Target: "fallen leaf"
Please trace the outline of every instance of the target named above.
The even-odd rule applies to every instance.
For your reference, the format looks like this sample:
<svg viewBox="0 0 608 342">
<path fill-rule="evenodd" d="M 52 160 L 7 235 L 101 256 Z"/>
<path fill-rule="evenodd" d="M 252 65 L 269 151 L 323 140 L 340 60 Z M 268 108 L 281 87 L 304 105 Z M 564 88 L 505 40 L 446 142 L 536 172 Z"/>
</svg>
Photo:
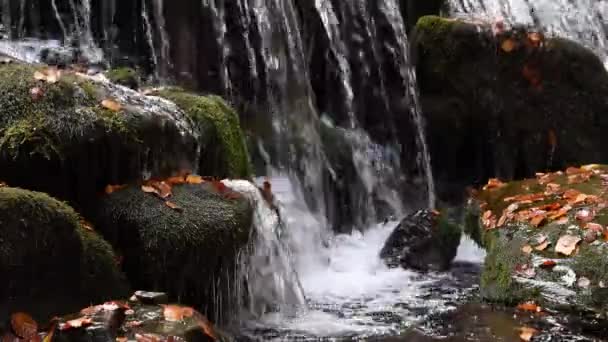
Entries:
<svg viewBox="0 0 608 342">
<path fill-rule="evenodd" d="M 42 81 L 46 80 L 46 75 L 43 73 L 39 71 L 35 71 L 34 74 L 34 79 L 38 81 Z"/>
<path fill-rule="evenodd" d="M 109 194 L 108 195 L 120 190 L 124 189 L 128 186 L 126 184 L 124 185 L 107 185 L 104 190 L 105 194 Z"/>
<path fill-rule="evenodd" d="M 218 339 L 217 334 L 212 324 L 207 318 L 207 317 L 203 315 L 196 311 L 193 312 L 194 318 L 195 320 L 204 333 L 215 341 L 219 340 Z"/>
<path fill-rule="evenodd" d="M 531 219 L 530 224 L 534 226 L 534 227 L 538 227 L 545 221 L 546 217 L 544 214 L 541 214 L 536 216 Z"/>
<path fill-rule="evenodd" d="M 522 247 L 522 252 L 526 253 L 527 254 L 531 254 L 533 250 L 532 246 L 528 245 L 526 245 Z"/>
<path fill-rule="evenodd" d="M 483 190 L 488 190 L 500 188 L 506 185 L 505 184 L 505 183 L 496 178 L 492 178 L 490 179 L 489 179 L 487 184 L 483 187 Z"/>
<path fill-rule="evenodd" d="M 179 212 L 183 212 L 183 208 L 174 203 L 169 201 L 165 201 L 165 205 L 170 208 L 174 210 Z"/>
<path fill-rule="evenodd" d="M 551 243 L 547 240 L 546 240 L 535 247 L 534 249 L 538 251 L 544 251 L 550 244 Z"/>
<path fill-rule="evenodd" d="M 126 337 L 116 337 L 116 342 L 127 342 L 128 340 L 128 338 Z"/>
<path fill-rule="evenodd" d="M 542 311 L 541 307 L 534 303 L 535 302 L 529 301 L 531 302 L 522 303 L 517 306 L 517 309 L 521 311 L 534 312 L 540 312 Z"/>
<path fill-rule="evenodd" d="M 517 44 L 516 43 L 513 39 L 509 38 L 507 39 L 505 39 L 501 44 L 501 48 L 504 52 L 509 53 L 516 49 Z"/>
<path fill-rule="evenodd" d="M 571 235 L 565 235 L 560 237 L 555 247 L 555 252 L 568 256 L 571 255 L 576 248 L 581 239 L 580 237 Z"/>
<path fill-rule="evenodd" d="M 535 277 L 536 273 L 535 269 L 527 264 L 523 264 L 521 265 L 516 265 L 515 270 L 516 274 L 525 278 L 529 278 L 530 279 Z"/>
<path fill-rule="evenodd" d="M 524 194 L 505 198 L 504 201 L 507 202 L 513 202 L 511 201 L 520 202 L 528 202 L 530 203 L 540 201 L 545 199 L 545 197 L 544 193 L 535 193 L 531 194 Z"/>
<path fill-rule="evenodd" d="M 189 184 L 201 184 L 205 182 L 201 176 L 193 175 L 188 175 L 186 178 L 186 183 Z"/>
<path fill-rule="evenodd" d="M 551 260 L 544 260 L 539 266 L 540 268 L 547 269 L 551 269 L 557 265 L 557 264 L 555 261 Z"/>
<path fill-rule="evenodd" d="M 34 87 L 30 89 L 30 94 L 31 98 L 33 101 L 37 101 L 41 99 L 44 95 L 44 91 L 39 87 Z"/>
<path fill-rule="evenodd" d="M 537 32 L 529 32 L 527 36 L 529 44 L 534 47 L 539 47 L 543 40 L 543 37 L 541 33 Z"/>
<path fill-rule="evenodd" d="M 227 188 L 225 184 L 220 181 L 213 181 L 212 185 L 213 185 L 216 190 L 220 193 L 226 192 L 228 188 Z"/>
<path fill-rule="evenodd" d="M 567 176 L 568 175 L 573 175 L 585 172 L 585 170 L 580 169 L 582 168 L 572 167 L 568 167 L 565 172 Z"/>
<path fill-rule="evenodd" d="M 91 316 L 101 311 L 102 309 L 102 305 L 97 305 L 93 306 L 90 306 L 81 310 L 80 313 L 81 315 L 86 316 Z"/>
<path fill-rule="evenodd" d="M 92 320 L 90 318 L 86 317 L 82 317 L 80 318 L 68 321 L 64 324 L 60 326 L 60 330 L 67 330 L 75 328 L 79 328 L 88 326 L 92 324 Z"/>
<path fill-rule="evenodd" d="M 569 218 L 564 216 L 565 217 L 562 217 L 555 221 L 556 223 L 560 225 L 564 225 L 568 223 L 569 222 Z"/>
<path fill-rule="evenodd" d="M 172 187 L 167 183 L 163 181 L 156 183 L 154 183 L 154 187 L 158 189 L 159 191 L 159 196 L 164 199 L 169 198 L 172 194 Z"/>
<path fill-rule="evenodd" d="M 584 165 L 580 167 L 581 170 L 586 171 L 592 171 L 601 168 L 601 165 L 599 164 L 587 164 L 589 165 Z"/>
<path fill-rule="evenodd" d="M 93 231 L 91 232 L 95 231 L 93 225 L 89 222 L 83 219 L 79 220 L 81 227 L 85 229 L 86 230 Z"/>
<path fill-rule="evenodd" d="M 146 193 L 152 193 L 157 195 L 160 196 L 160 193 L 155 187 L 146 185 L 142 185 L 141 188 L 142 191 Z"/>
<path fill-rule="evenodd" d="M 180 321 L 186 318 L 191 317 L 194 313 L 194 309 L 177 305 L 162 305 L 163 309 L 163 315 L 166 321 Z"/>
<path fill-rule="evenodd" d="M 568 184 L 578 184 L 586 182 L 590 179 L 592 174 L 591 172 L 586 172 L 588 173 L 582 173 L 569 175 L 568 178 Z"/>
<path fill-rule="evenodd" d="M 178 185 L 185 184 L 186 182 L 186 176 L 174 176 L 167 179 L 166 178 L 166 183 L 167 183 L 172 186 L 174 185 Z"/>
<path fill-rule="evenodd" d="M 541 185 L 544 185 L 549 183 L 556 179 L 558 176 L 557 174 L 553 173 L 546 173 L 548 174 L 541 173 L 537 173 L 536 175 L 538 179 L 538 183 Z"/>
<path fill-rule="evenodd" d="M 59 70 L 55 68 L 48 68 L 45 70 L 46 76 L 46 82 L 52 84 L 58 82 L 61 76 L 62 72 Z"/>
<path fill-rule="evenodd" d="M 578 220 L 582 222 L 588 222 L 594 219 L 595 218 L 595 214 L 592 210 L 588 209 L 581 209 L 577 211 L 575 216 L 577 220 Z"/>
<path fill-rule="evenodd" d="M 524 327 L 520 328 L 520 339 L 525 342 L 527 342 L 531 341 L 532 337 L 538 332 L 536 329 L 528 327 Z"/>
<path fill-rule="evenodd" d="M 160 342 L 163 340 L 162 336 L 154 334 L 148 333 L 146 334 L 135 334 L 136 341 L 139 342 Z"/>
<path fill-rule="evenodd" d="M 553 195 L 559 193 L 561 187 L 559 184 L 555 183 L 548 183 L 547 185 L 546 183 L 545 195 Z"/>
<path fill-rule="evenodd" d="M 601 224 L 590 222 L 588 222 L 585 226 L 584 228 L 590 230 L 596 231 L 598 232 L 602 232 L 604 228 L 603 227 Z"/>
<path fill-rule="evenodd" d="M 588 243 L 592 243 L 597 240 L 600 235 L 601 235 L 601 230 L 600 232 L 593 230 L 587 230 L 585 233 L 584 237 L 584 241 Z"/>
<path fill-rule="evenodd" d="M 38 330 L 38 325 L 36 321 L 29 315 L 25 313 L 21 312 L 17 312 L 12 314 L 10 318 L 11 327 L 13 332 L 19 337 L 27 340 L 33 338 L 37 334 Z"/>
<path fill-rule="evenodd" d="M 121 104 L 113 100 L 109 99 L 106 99 L 101 102 L 101 106 L 111 111 L 115 112 L 119 112 L 122 108 Z"/>
</svg>

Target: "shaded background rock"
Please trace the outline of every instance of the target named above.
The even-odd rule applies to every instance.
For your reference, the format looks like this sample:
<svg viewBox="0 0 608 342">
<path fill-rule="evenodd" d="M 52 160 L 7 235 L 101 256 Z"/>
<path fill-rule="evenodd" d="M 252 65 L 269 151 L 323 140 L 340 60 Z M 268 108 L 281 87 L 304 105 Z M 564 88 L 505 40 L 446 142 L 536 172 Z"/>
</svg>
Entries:
<svg viewBox="0 0 608 342">
<path fill-rule="evenodd" d="M 144 192 L 138 187 L 130 187 L 102 198 L 95 221 L 100 232 L 124 258 L 123 268 L 133 287 L 167 292 L 172 300 L 190 304 L 198 308 L 216 322 L 238 308 L 234 301 L 238 299 L 235 295 L 238 285 L 235 275 L 239 250 L 249 242 L 252 220 L 252 209 L 245 197 L 225 198 L 226 193 L 219 193 L 209 182 L 202 185 L 181 185 L 173 188 L 173 194 L 169 200 L 181 209 L 175 210 L 170 208 L 160 199 Z"/>
<path fill-rule="evenodd" d="M 462 21 L 429 16 L 421 18 L 416 26 L 413 41 L 416 56 L 422 107 L 427 123 L 427 133 L 440 197 L 458 201 L 465 186 L 482 182 L 491 177 L 514 179 L 530 176 L 539 171 L 560 169 L 572 165 L 590 163 L 608 159 L 606 151 L 598 147 L 607 145 L 606 135 L 602 133 L 608 125 L 607 109 L 608 75 L 601 61 L 591 51 L 572 41 L 558 38 L 545 38 L 539 34 L 540 46 L 535 48 L 528 35 L 529 30 L 518 28 L 494 36 L 489 24 L 478 25 Z M 507 52 L 500 47 L 508 38 L 515 44 L 513 51 Z"/>
<path fill-rule="evenodd" d="M 3 276 L 0 285 L 0 317 L 9 317 L 11 312 L 18 311 L 29 312 L 42 322 L 54 315 L 75 311 L 94 302 L 99 302 L 128 295 L 127 281 L 117 267 L 116 258 L 110 245 L 94 232 L 88 230 L 79 222 L 80 218 L 72 208 L 44 194 L 15 188 L 3 187 L 0 191 L 0 272 Z"/>
<path fill-rule="evenodd" d="M 458 226 L 448 222 L 446 218 L 430 211 L 417 211 L 403 219 L 391 234 L 380 252 L 380 256 L 389 267 L 398 267 L 409 268 L 422 271 L 441 271 L 449 269 L 451 263 L 455 256 L 460 242 L 461 232 Z"/>
</svg>

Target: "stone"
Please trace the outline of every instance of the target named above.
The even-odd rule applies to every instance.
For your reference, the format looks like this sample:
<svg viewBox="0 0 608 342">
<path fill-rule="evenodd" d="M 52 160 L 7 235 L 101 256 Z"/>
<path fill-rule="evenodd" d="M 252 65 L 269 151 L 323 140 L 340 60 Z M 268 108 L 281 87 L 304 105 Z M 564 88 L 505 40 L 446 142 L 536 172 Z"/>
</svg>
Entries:
<svg viewBox="0 0 608 342">
<path fill-rule="evenodd" d="M 448 222 L 446 218 L 440 216 L 434 212 L 426 210 L 421 210 L 404 218 L 389 237 L 379 255 L 389 267 L 400 267 L 422 271 L 440 271 L 447 270 L 455 256 L 460 241 L 461 233 L 459 227 Z"/>
<path fill-rule="evenodd" d="M 116 257 L 110 245 L 96 233 L 84 227 L 79 216 L 71 207 L 45 194 L 11 187 L 1 187 L 0 192 L 0 274 L 4 274 L 0 285 L 0 316 L 7 317 L 16 310 L 31 313 L 36 320 L 43 322 L 59 312 L 71 312 L 92 302 L 102 302 L 111 298 L 127 295 L 128 285 L 124 276 L 118 269 L 115 261 Z"/>
<path fill-rule="evenodd" d="M 141 303 L 146 304 L 155 304 L 153 305 L 168 304 L 168 297 L 166 293 L 162 292 L 136 291 L 134 295 Z"/>
</svg>

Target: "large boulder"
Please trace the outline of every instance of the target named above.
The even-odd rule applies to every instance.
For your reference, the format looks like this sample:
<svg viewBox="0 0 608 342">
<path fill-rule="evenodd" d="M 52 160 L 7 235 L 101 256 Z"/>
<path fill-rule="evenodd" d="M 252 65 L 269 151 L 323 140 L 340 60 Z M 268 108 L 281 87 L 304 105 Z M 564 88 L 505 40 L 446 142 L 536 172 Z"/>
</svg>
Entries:
<svg viewBox="0 0 608 342">
<path fill-rule="evenodd" d="M 206 314 L 215 319 L 225 317 L 229 310 L 237 308 L 230 300 L 235 300 L 233 291 L 240 287 L 234 279 L 238 253 L 249 241 L 252 224 L 252 208 L 248 200 L 216 183 L 204 183 L 196 185 L 190 184 L 173 186 L 170 205 L 156 196 L 143 192 L 139 186 L 132 186 L 103 197 L 98 208 L 95 223 L 101 233 L 114 247 L 123 259 L 123 269 L 134 287 L 167 292 L 171 299 L 203 308 Z"/>
<path fill-rule="evenodd" d="M 459 227 L 451 223 L 444 217 L 435 212 L 426 210 L 420 210 L 404 218 L 391 234 L 380 252 L 380 256 L 390 268 L 401 266 L 407 269 L 413 269 L 421 271 L 440 271 L 447 270 L 455 256 L 460 242 L 461 232 Z"/>
<path fill-rule="evenodd" d="M 2 277 L 0 284 L 0 317 L 8 317 L 11 312 L 20 311 L 30 312 L 38 319 L 43 320 L 62 313 L 71 312 L 89 304 L 127 295 L 127 286 L 124 278 L 117 267 L 117 260 L 110 246 L 86 225 L 82 224 L 79 216 L 72 208 L 44 194 L 15 188 L 0 187 L 0 273 Z"/>
<path fill-rule="evenodd" d="M 462 200 L 463 187 L 496 176 L 506 179 L 515 179 L 533 176 L 535 171 L 564 168 L 569 165 L 584 164 L 608 159 L 608 150 L 599 147 L 608 145 L 608 137 L 603 133 L 608 127 L 608 74 L 599 58 L 590 51 L 575 42 L 564 39 L 544 36 L 540 33 L 517 27 L 506 29 L 499 24 L 466 21 L 427 16 L 418 21 L 413 35 L 412 42 L 420 90 L 422 108 L 427 124 L 427 137 L 432 157 L 433 170 L 441 198 Z"/>
<path fill-rule="evenodd" d="M 605 190 L 608 177 L 608 166 L 593 165 L 585 168 L 570 168 L 565 172 L 541 174 L 536 178 L 504 183 L 493 180 L 471 199 L 466 229 L 487 251 L 481 282 L 480 292 L 483 298 L 489 301 L 510 304 L 532 301 L 543 307 L 552 307 L 566 312 L 591 313 L 588 317 L 605 318 L 608 307 L 608 222 L 608 197 Z"/>
<path fill-rule="evenodd" d="M 57 72 L 42 66 L 12 63 L 0 66 L 0 178 L 12 185 L 45 192 L 69 202 L 86 215 L 94 208 L 97 195 L 107 184 L 123 184 L 149 177 L 166 177 L 183 170 L 201 170 L 209 176 L 226 177 L 248 177 L 248 157 L 237 117 L 233 110 L 218 97 L 206 97 L 180 92 L 179 100 L 186 98 L 191 101 L 183 110 L 172 102 L 155 96 L 148 96 L 107 81 L 104 77 L 91 77 L 67 70 L 58 77 Z"/>
</svg>

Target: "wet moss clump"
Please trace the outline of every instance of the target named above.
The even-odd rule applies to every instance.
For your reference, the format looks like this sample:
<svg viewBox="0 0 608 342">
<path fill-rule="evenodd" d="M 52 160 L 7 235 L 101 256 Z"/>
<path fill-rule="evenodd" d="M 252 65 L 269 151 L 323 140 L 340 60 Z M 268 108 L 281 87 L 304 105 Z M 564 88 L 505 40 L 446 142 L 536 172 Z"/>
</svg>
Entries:
<svg viewBox="0 0 608 342">
<path fill-rule="evenodd" d="M 161 199 L 144 192 L 137 186 L 127 188 L 104 197 L 98 209 L 95 224 L 103 235 L 124 257 L 124 269 L 130 281 L 135 287 L 168 292 L 173 299 L 204 306 L 214 304 L 213 281 L 219 277 L 233 271 L 236 256 L 239 250 L 245 246 L 249 240 L 252 222 L 252 209 L 248 201 L 242 197 L 226 197 L 215 189 L 210 183 L 199 185 L 182 185 L 173 187 L 172 195 L 169 200 L 180 208 L 171 210 Z"/>
<path fill-rule="evenodd" d="M 178 88 L 166 88 L 155 94 L 174 102 L 192 118 L 198 126 L 202 135 L 203 145 L 201 167 L 202 173 L 233 178 L 249 178 L 252 172 L 244 136 L 240 126 L 238 114 L 221 97 L 213 95 L 201 96 L 186 92 Z"/>
<path fill-rule="evenodd" d="M 80 217 L 71 207 L 42 193 L 28 191 L 16 188 L 2 187 L 0 191 L 0 274 L 4 275 L 0 287 L 0 315 L 7 317 L 8 313 L 16 310 L 30 312 L 40 319 L 47 319 L 53 315 L 74 311 L 90 304 L 127 295 L 127 287 L 124 278 L 117 267 L 114 254 L 109 245 L 94 232 L 86 231 L 79 223 Z"/>
<path fill-rule="evenodd" d="M 140 78 L 136 70 L 132 68 L 126 67 L 122 67 L 118 68 L 112 69 L 105 73 L 106 75 L 111 82 L 122 85 L 128 87 L 132 89 L 138 89 L 140 85 Z"/>
</svg>

